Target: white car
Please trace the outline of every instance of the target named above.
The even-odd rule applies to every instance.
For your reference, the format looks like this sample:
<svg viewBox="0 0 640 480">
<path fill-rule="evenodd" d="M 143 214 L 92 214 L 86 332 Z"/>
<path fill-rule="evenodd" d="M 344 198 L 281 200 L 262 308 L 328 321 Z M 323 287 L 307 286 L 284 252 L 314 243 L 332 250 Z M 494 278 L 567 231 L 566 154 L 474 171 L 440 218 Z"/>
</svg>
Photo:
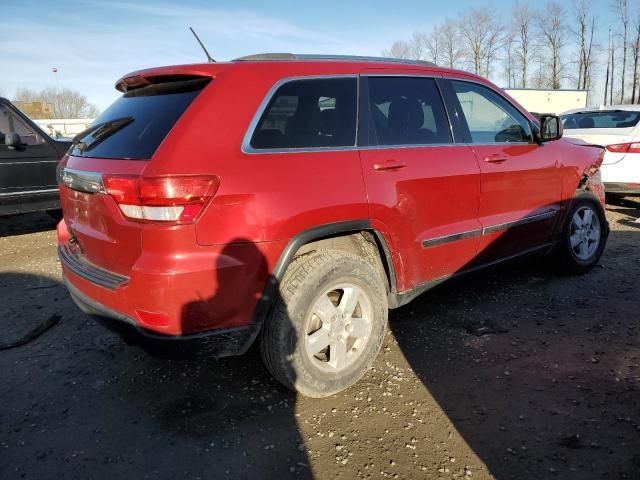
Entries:
<svg viewBox="0 0 640 480">
<path fill-rule="evenodd" d="M 561 115 L 564 128 L 564 137 L 576 138 L 588 143 L 604 146 L 606 150 L 601 172 L 606 192 L 617 195 L 640 196 L 640 105 L 613 105 L 604 107 L 577 109 L 566 112 Z"/>
</svg>

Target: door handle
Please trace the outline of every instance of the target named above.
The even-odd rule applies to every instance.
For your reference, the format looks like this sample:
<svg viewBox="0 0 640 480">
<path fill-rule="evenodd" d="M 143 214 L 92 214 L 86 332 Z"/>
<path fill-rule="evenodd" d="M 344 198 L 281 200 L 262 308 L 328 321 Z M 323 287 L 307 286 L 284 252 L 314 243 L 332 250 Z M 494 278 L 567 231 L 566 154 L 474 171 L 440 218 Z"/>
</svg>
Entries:
<svg viewBox="0 0 640 480">
<path fill-rule="evenodd" d="M 498 154 L 491 154 L 493 155 L 489 155 L 484 158 L 484 161 L 488 163 L 500 163 L 504 162 L 508 160 L 508 157 L 504 155 Z"/>
<path fill-rule="evenodd" d="M 373 169 L 376 171 L 398 170 L 407 167 L 406 162 L 394 160 L 387 160 L 373 165 Z"/>
</svg>

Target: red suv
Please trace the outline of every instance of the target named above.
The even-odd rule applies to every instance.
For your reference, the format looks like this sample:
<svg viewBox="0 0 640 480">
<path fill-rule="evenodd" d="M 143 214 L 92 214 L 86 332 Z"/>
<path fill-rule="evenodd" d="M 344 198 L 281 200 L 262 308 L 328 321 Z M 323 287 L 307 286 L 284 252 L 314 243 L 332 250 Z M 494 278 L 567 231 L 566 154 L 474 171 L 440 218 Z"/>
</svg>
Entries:
<svg viewBox="0 0 640 480">
<path fill-rule="evenodd" d="M 146 345 L 183 345 L 203 347 L 216 356 L 241 355 L 256 339 L 267 367 L 281 383 L 306 395 L 320 397 L 336 393 L 357 381 L 376 357 L 384 337 L 389 308 L 397 308 L 443 280 L 525 254 L 537 252 L 557 256 L 557 263 L 569 272 L 584 273 L 594 266 L 603 251 L 608 233 L 599 170 L 604 150 L 563 140 L 560 121 L 555 115 L 536 119 L 486 79 L 426 63 L 373 58 L 269 54 L 241 58 L 231 62 L 156 68 L 130 73 L 115 84 L 123 95 L 77 138 L 57 170 L 65 219 L 58 226 L 59 255 L 68 289 L 80 308 Z"/>
</svg>

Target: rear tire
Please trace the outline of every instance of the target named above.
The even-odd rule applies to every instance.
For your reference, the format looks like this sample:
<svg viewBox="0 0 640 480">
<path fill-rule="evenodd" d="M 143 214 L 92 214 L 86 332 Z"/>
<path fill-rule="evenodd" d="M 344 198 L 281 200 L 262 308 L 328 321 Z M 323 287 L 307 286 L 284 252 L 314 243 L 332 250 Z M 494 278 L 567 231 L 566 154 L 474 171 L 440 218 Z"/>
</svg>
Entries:
<svg viewBox="0 0 640 480">
<path fill-rule="evenodd" d="M 377 271 L 361 257 L 345 252 L 333 250 L 322 250 L 297 258 L 288 269 L 280 285 L 280 295 L 272 312 L 265 322 L 260 339 L 261 356 L 267 368 L 277 380 L 289 388 L 309 397 L 326 397 L 348 388 L 360 379 L 373 362 L 379 351 L 385 334 L 388 312 L 386 289 Z"/>
<path fill-rule="evenodd" d="M 578 275 L 587 273 L 597 264 L 604 250 L 609 230 L 604 210 L 598 200 L 592 195 L 588 193 L 582 193 L 574 198 L 565 221 L 562 231 L 559 245 L 556 252 L 557 264 L 561 272 L 572 275 Z"/>
</svg>

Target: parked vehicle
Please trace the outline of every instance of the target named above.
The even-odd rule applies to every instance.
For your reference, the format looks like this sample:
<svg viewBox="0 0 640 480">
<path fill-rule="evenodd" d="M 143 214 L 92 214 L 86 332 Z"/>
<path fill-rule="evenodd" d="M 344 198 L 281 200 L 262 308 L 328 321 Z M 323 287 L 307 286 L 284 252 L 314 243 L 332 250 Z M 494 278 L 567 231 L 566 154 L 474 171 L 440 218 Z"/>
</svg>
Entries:
<svg viewBox="0 0 640 480">
<path fill-rule="evenodd" d="M 587 273 L 600 258 L 608 233 L 598 169 L 604 152 L 600 147 L 575 145 L 563 140 L 560 118 L 542 115 L 540 124 L 494 85 L 475 75 L 423 63 L 385 59 L 270 54 L 246 57 L 231 62 L 156 68 L 127 74 L 115 86 L 124 94 L 94 122 L 60 163 L 59 178 L 64 217 L 58 228 L 59 255 L 68 289 L 80 308 L 146 345 L 204 345 L 213 356 L 241 355 L 257 339 L 266 366 L 279 381 L 307 396 L 328 396 L 358 381 L 377 355 L 385 332 L 388 308 L 397 308 L 443 280 L 515 257 L 536 252 L 557 255 L 557 263 L 570 273 Z"/>
<path fill-rule="evenodd" d="M 586 142 L 604 146 L 606 150 L 601 170 L 602 177 L 607 194 L 618 196 L 640 196 L 640 105 L 618 105 L 601 108 L 595 108 L 572 110 L 561 115 L 564 126 L 565 136 L 580 139 Z"/>
<path fill-rule="evenodd" d="M 56 166 L 71 144 L 71 142 L 54 140 L 45 133 L 28 117 L 18 109 L 7 99 L 0 98 L 0 215 L 5 215 L 41 211 L 55 211 L 60 209 L 60 201 L 56 179 Z"/>
</svg>

